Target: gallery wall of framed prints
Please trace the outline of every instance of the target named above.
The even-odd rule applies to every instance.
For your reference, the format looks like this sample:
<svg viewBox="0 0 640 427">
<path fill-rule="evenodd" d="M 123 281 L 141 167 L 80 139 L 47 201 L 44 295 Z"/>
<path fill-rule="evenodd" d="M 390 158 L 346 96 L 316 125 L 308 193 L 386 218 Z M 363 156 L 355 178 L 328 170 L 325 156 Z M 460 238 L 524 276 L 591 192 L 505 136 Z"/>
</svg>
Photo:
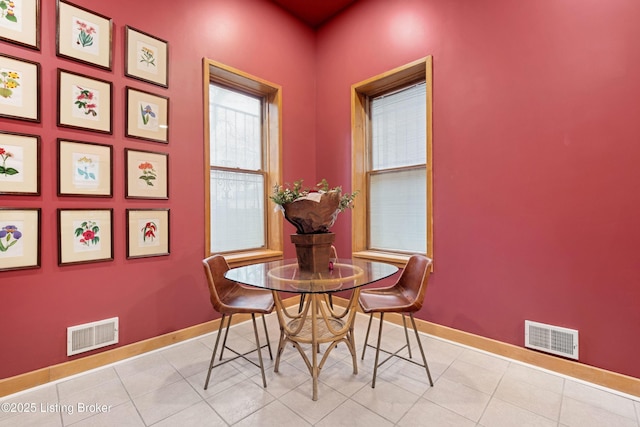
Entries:
<svg viewBox="0 0 640 427">
<path fill-rule="evenodd" d="M 112 261 L 121 253 L 126 260 L 170 255 L 169 154 L 152 147 L 170 144 L 169 58 L 169 42 L 141 28 L 135 28 L 124 21 L 119 23 L 102 13 L 104 4 L 98 2 L 87 7 L 65 0 L 45 3 L 46 15 L 42 13 L 42 0 L 0 0 L 0 45 L 12 46 L 9 54 L 0 49 L 0 120 L 10 124 L 9 130 L 0 127 L 0 203 L 0 227 L 0 275 L 6 271 L 41 268 L 42 219 L 56 217 L 55 237 L 57 251 L 43 252 L 60 266 Z M 55 177 L 41 175 L 43 170 L 55 170 Z M 43 88 L 56 99 L 42 99 Z M 107 209 L 101 199 L 112 199 Z M 125 184 L 114 188 L 114 182 Z"/>
</svg>

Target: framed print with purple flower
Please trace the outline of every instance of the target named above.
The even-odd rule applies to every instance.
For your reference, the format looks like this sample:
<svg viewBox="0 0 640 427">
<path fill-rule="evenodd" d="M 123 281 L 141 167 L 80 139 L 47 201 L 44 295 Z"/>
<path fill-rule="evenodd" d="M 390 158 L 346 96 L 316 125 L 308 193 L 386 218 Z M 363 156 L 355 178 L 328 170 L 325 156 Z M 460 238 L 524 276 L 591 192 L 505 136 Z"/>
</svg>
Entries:
<svg viewBox="0 0 640 427">
<path fill-rule="evenodd" d="M 10 118 L 36 122 L 40 123 L 40 64 L 6 55 L 0 55 L 0 117 Z"/>
<path fill-rule="evenodd" d="M 63 70 L 58 69 L 58 115 L 57 122 L 58 126 L 77 129 L 81 129 L 110 134 L 112 133 L 112 83 L 104 80 L 93 78 Z"/>
<path fill-rule="evenodd" d="M 83 263 L 109 261 L 113 261 L 113 209 L 58 209 L 58 241 L 59 247 L 58 265 L 79 264 Z"/>
<path fill-rule="evenodd" d="M 56 56 L 67 58 L 109 70 L 112 66 L 112 30 L 113 26 L 112 19 L 63 0 L 57 0 L 56 21 L 57 25 L 56 38 Z"/>
<path fill-rule="evenodd" d="M 129 26 L 125 26 L 125 76 L 133 78 L 168 88 L 168 42 L 136 29 Z"/>
<path fill-rule="evenodd" d="M 31 49 L 40 50 L 40 0 L 0 0 L 0 39 L 6 41 L 20 45 Z"/>
<path fill-rule="evenodd" d="M 0 271 L 36 268 L 40 268 L 40 238 L 41 208 L 0 208 Z"/>
<path fill-rule="evenodd" d="M 162 256 L 169 255 L 170 251 L 170 243 L 169 222 L 170 213 L 169 209 L 127 209 L 127 259 L 146 257 Z"/>
<path fill-rule="evenodd" d="M 130 87 L 126 87 L 126 100 L 125 135 L 128 137 L 150 140 L 155 142 L 168 143 L 169 129 L 168 125 L 169 113 L 169 98 L 138 90 Z"/>
<path fill-rule="evenodd" d="M 40 136 L 15 133 L 0 131 L 0 195 L 5 194 L 28 195 L 40 195 Z"/>
</svg>

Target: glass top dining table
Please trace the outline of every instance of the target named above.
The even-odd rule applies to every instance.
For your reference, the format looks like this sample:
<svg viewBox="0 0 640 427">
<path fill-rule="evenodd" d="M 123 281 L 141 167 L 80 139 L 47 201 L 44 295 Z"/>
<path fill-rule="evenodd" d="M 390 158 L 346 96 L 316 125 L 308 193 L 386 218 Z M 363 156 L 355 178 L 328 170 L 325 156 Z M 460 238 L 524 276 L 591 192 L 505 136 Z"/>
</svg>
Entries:
<svg viewBox="0 0 640 427">
<path fill-rule="evenodd" d="M 398 267 L 386 263 L 369 261 L 358 259 L 346 259 L 338 258 L 326 271 L 316 272 L 300 271 L 296 259 L 288 259 L 258 264 L 249 265 L 229 270 L 225 275 L 227 279 L 247 285 L 282 292 L 311 294 L 316 293 L 331 293 L 354 289 L 386 278 L 398 272 Z"/>
<path fill-rule="evenodd" d="M 338 258 L 323 271 L 319 272 L 300 271 L 296 258 L 251 265 L 230 269 L 225 274 L 226 278 L 235 282 L 272 291 L 281 332 L 276 359 L 274 366 L 274 372 L 278 373 L 280 358 L 287 342 L 291 342 L 300 354 L 306 365 L 312 378 L 312 398 L 315 402 L 318 398 L 318 377 L 323 366 L 333 348 L 340 343 L 344 343 L 352 355 L 353 373 L 358 374 L 353 327 L 357 310 L 358 297 L 362 286 L 376 282 L 392 275 L 399 270 L 395 265 L 358 259 L 346 259 Z M 287 293 L 303 294 L 309 296 L 298 310 L 289 310 L 282 298 L 288 298 Z M 335 306 L 327 297 L 334 292 L 353 290 L 344 307 Z M 328 345 L 323 355 L 319 358 L 321 344 Z"/>
</svg>

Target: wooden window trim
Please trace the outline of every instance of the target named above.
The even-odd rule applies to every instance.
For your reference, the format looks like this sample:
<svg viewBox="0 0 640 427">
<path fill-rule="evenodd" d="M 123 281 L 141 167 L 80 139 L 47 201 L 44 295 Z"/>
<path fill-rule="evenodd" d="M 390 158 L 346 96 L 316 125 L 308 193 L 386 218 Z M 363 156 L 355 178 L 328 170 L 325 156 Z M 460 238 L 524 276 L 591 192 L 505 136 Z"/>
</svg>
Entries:
<svg viewBox="0 0 640 427">
<path fill-rule="evenodd" d="M 204 57 L 203 63 L 204 103 L 204 145 L 205 221 L 205 257 L 210 256 L 211 239 L 210 208 L 210 167 L 209 163 L 210 155 L 209 88 L 211 82 L 217 83 L 255 95 L 263 99 L 265 108 L 264 127 L 264 159 L 267 176 L 265 183 L 265 189 L 267 193 L 278 183 L 282 181 L 281 125 L 282 97 L 282 87 L 234 68 Z M 244 251 L 225 253 L 225 257 L 232 267 L 254 263 L 282 259 L 283 255 L 283 229 L 282 216 L 267 207 L 266 211 L 266 248 L 258 250 Z M 268 194 L 265 194 L 265 206 L 269 206 Z"/>
<path fill-rule="evenodd" d="M 369 99 L 395 88 L 401 87 L 417 81 L 424 80 L 427 86 L 427 116 L 426 120 L 427 130 L 427 162 L 426 166 L 427 184 L 427 256 L 433 259 L 433 167 L 432 144 L 432 104 L 433 100 L 432 55 L 418 60 L 355 84 L 351 88 L 352 167 L 352 187 L 360 190 L 359 196 L 352 213 L 352 245 L 353 257 L 371 260 L 389 262 L 403 267 L 410 255 L 389 252 L 373 251 L 368 248 L 368 221 L 367 208 L 369 204 L 368 197 L 369 192 L 367 176 L 367 171 L 370 155 L 367 142 L 370 126 L 369 105 Z"/>
</svg>

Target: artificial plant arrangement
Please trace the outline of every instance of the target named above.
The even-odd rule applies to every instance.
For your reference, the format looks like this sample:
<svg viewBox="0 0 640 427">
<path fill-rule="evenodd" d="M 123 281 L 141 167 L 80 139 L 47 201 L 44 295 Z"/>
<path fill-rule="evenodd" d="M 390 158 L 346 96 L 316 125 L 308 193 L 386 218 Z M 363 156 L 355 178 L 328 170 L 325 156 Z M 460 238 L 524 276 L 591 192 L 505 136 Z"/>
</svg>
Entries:
<svg viewBox="0 0 640 427">
<path fill-rule="evenodd" d="M 342 188 L 339 186 L 331 188 L 325 178 L 312 189 L 303 187 L 303 179 L 294 182 L 293 187 L 288 184 L 274 186 L 273 193 L 270 198 L 283 213 L 286 220 L 295 226 L 298 234 L 309 234 L 328 233 L 335 222 L 339 213 L 353 207 L 353 202 L 359 191 L 351 193 L 342 193 Z"/>
</svg>

